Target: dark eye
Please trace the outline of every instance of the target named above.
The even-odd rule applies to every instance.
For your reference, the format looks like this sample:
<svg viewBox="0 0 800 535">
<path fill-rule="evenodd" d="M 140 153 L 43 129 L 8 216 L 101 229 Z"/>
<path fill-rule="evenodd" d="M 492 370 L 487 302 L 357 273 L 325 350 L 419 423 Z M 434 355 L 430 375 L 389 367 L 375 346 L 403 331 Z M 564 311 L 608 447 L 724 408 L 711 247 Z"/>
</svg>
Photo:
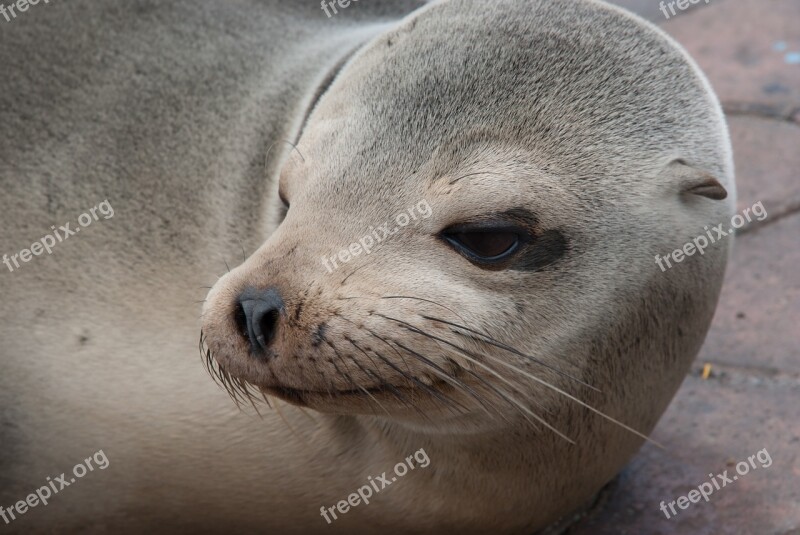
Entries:
<svg viewBox="0 0 800 535">
<path fill-rule="evenodd" d="M 472 260 L 484 263 L 499 262 L 509 257 L 518 250 L 520 242 L 520 233 L 510 229 L 477 229 L 473 230 L 460 230 L 453 232 L 445 232 L 443 237 L 458 250 Z"/>
</svg>

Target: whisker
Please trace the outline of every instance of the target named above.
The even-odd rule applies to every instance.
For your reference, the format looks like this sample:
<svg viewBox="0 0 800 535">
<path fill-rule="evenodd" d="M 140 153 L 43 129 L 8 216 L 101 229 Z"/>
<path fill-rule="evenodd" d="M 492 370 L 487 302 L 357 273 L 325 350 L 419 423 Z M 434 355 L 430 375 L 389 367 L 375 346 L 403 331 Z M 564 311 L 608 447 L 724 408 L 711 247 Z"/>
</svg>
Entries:
<svg viewBox="0 0 800 535">
<path fill-rule="evenodd" d="M 354 357 L 350 356 L 350 358 L 355 365 L 363 372 L 366 374 L 371 375 L 379 380 L 379 385 L 380 383 L 382 388 L 383 381 L 379 378 L 372 372 L 362 367 Z M 362 390 L 370 396 L 381 409 L 385 412 L 387 416 L 391 416 L 389 412 L 366 388 L 365 390 L 362 386 Z"/>
<path fill-rule="evenodd" d="M 251 391 L 249 383 L 245 381 L 238 378 L 234 378 L 234 381 L 241 392 L 244 392 L 245 397 L 247 402 L 252 406 L 259 418 L 263 420 L 263 417 L 258 408 L 255 402 L 259 400 Z"/>
<path fill-rule="evenodd" d="M 415 407 L 414 402 L 414 392 L 411 388 L 411 399 L 410 404 L 406 402 L 405 398 L 394 386 L 389 384 L 377 371 L 379 367 L 373 358 L 353 340 L 346 335 L 344 335 L 345 340 L 367 357 L 372 363 L 375 369 L 375 372 L 363 368 L 351 355 L 351 360 L 363 371 L 377 379 L 381 388 L 385 388 L 390 389 L 395 396 L 408 406 Z"/>
<path fill-rule="evenodd" d="M 361 269 L 362 269 L 369 266 L 370 264 L 371 263 L 366 263 L 356 268 L 352 271 L 342 280 L 340 284 L 342 285 L 354 274 Z"/>
<path fill-rule="evenodd" d="M 476 365 L 480 366 L 493 375 L 513 388 L 514 384 L 491 368 L 467 355 L 466 350 L 437 337 L 424 332 L 409 324 L 405 327 L 411 331 L 445 343 L 457 349 L 462 353 L 462 357 Z M 542 418 L 523 405 L 518 401 L 511 398 L 504 398 L 510 401 L 526 414 L 532 417 L 560 437 L 573 445 L 575 442 L 547 422 Z M 401 320 L 393 320 L 403 323 Z"/>
<path fill-rule="evenodd" d="M 555 386 L 550 384 L 543 380 L 502 360 L 492 356 L 486 355 L 490 359 L 494 360 L 498 363 L 508 367 L 543 385 L 575 402 L 594 413 L 647 441 L 662 449 L 665 449 L 663 445 L 631 427 L 621 422 L 584 402 L 572 395 Z"/>
<path fill-rule="evenodd" d="M 463 317 L 459 314 L 448 307 L 440 303 L 431 300 L 413 296 L 404 296 L 399 295 L 395 296 L 382 296 L 381 299 L 410 299 L 428 303 L 441 307 L 458 317 L 463 321 L 465 321 Z"/>
<path fill-rule="evenodd" d="M 316 425 L 319 425 L 318 421 L 302 407 L 300 406 L 296 406 L 297 409 L 309 419 Z"/>
<path fill-rule="evenodd" d="M 407 361 L 403 355 L 393 346 L 384 338 L 379 335 L 370 329 L 365 329 L 369 334 L 379 340 L 385 344 L 397 354 L 401 359 L 405 365 L 409 376 L 413 375 L 410 370 L 410 366 L 409 366 Z"/>
<path fill-rule="evenodd" d="M 406 405 L 420 413 L 424 418 L 429 419 L 413 402 L 413 400 L 409 403 L 399 390 L 395 386 L 390 383 L 383 381 L 382 386 L 388 389 Z M 379 353 L 374 351 L 375 355 L 388 365 L 396 370 L 406 378 L 405 374 Z M 366 351 L 350 338 L 346 338 L 348 342 L 369 357 Z"/>
<path fill-rule="evenodd" d="M 492 175 L 497 176 L 504 177 L 504 175 L 498 173 L 494 173 L 486 171 L 477 172 L 471 173 L 464 175 L 452 180 L 447 184 L 452 185 L 461 180 L 472 176 L 481 175 Z"/>
<path fill-rule="evenodd" d="M 567 436 L 562 433 L 557 429 L 549 424 L 543 419 L 518 401 L 503 394 L 498 390 L 490 385 L 489 386 L 503 398 L 516 406 L 526 414 L 532 417 L 562 438 L 571 444 L 575 444 L 575 442 Z M 502 381 L 513 387 L 515 384 L 508 380 L 487 366 L 469 357 L 465 356 L 466 359 L 482 367 Z M 421 331 L 415 331 L 418 333 L 435 339 L 437 338 Z M 456 349 L 461 349 L 456 346 L 455 345 Z"/>
<path fill-rule="evenodd" d="M 431 386 L 421 381 L 412 375 L 409 375 L 417 385 L 432 396 L 446 405 L 454 414 L 458 416 L 469 413 L 469 409 Z M 399 368 L 397 368 L 389 361 L 385 358 L 381 357 L 387 364 L 399 372 Z M 453 405 L 463 411 L 459 413 L 453 410 Z"/>
<path fill-rule="evenodd" d="M 399 351 L 383 337 L 367 328 L 367 332 L 390 347 L 394 352 L 398 354 L 405 364 L 408 371 L 407 375 L 380 354 L 378 354 L 381 359 L 394 369 L 406 377 L 410 377 L 415 384 L 433 396 L 442 401 L 454 403 L 469 413 L 469 409 L 458 403 L 452 400 L 440 392 L 416 378 L 412 373 L 405 358 Z M 411 354 L 416 357 L 424 363 L 430 363 L 429 366 L 438 368 L 438 372 L 449 378 L 449 376 L 446 371 L 421 355 L 415 355 Z"/>
<path fill-rule="evenodd" d="M 493 346 L 529 360 L 533 362 L 549 369 L 562 376 L 579 383 L 595 391 L 602 392 L 593 386 L 536 358 L 526 354 L 514 348 L 496 340 L 483 333 L 455 323 L 441 319 L 425 315 L 421 315 L 422 318 L 452 326 L 469 332 L 485 338 L 485 340 L 480 340 Z M 474 337 L 468 336 L 466 337 L 476 340 Z M 457 334 L 464 335 L 455 331 L 451 331 Z"/>
<path fill-rule="evenodd" d="M 665 449 L 661 444 L 638 431 L 591 406 L 559 388 L 513 365 L 495 357 L 488 355 L 480 355 L 485 358 L 489 358 L 500 364 L 509 368 L 564 396 L 596 414 L 641 438 L 663 449 Z M 408 329 L 431 338 L 436 339 L 453 347 L 459 350 L 463 356 L 474 355 L 466 350 L 447 341 L 426 333 L 415 326 L 401 320 L 384 316 L 387 319 L 403 324 Z M 505 381 L 502 376 L 496 375 L 500 378 Z M 492 369 L 491 373 L 496 374 Z M 477 365 L 479 363 L 473 360 Z"/>
<path fill-rule="evenodd" d="M 267 405 L 269 408 L 273 408 L 269 398 L 265 392 L 259 389 L 259 391 L 263 400 Z M 277 404 L 277 400 L 275 403 Z"/>
<path fill-rule="evenodd" d="M 524 408 L 520 409 L 520 403 L 513 399 L 513 397 L 494 386 L 474 371 L 468 369 L 464 371 L 469 374 L 495 393 L 501 399 L 520 411 L 525 418 L 532 426 L 536 427 L 536 425 L 530 418 Z M 508 422 L 509 421 L 501 412 L 500 414 L 504 417 L 504 421 Z"/>
<path fill-rule="evenodd" d="M 287 427 L 292 435 L 301 441 L 307 446 L 310 446 L 310 444 L 306 438 L 300 434 L 293 428 L 289 422 L 284 416 L 281 410 L 278 400 L 276 400 L 275 405 L 275 411 L 283 422 Z"/>
<path fill-rule="evenodd" d="M 259 417 L 263 418 L 255 403 L 257 399 L 251 390 L 250 386 L 247 382 L 231 376 L 213 357 L 210 349 L 205 346 L 205 334 L 201 331 L 199 346 L 201 357 L 201 361 L 215 383 L 227 393 L 239 410 L 242 410 L 241 403 L 250 403 Z"/>
<path fill-rule="evenodd" d="M 337 314 L 337 317 L 349 323 L 358 329 L 364 329 L 351 320 L 343 316 Z M 410 368 L 402 355 L 393 347 L 387 343 L 387 345 L 399 355 L 404 362 L 406 366 L 409 375 L 411 375 Z M 386 343 L 383 339 L 369 329 L 366 329 L 368 333 Z M 370 358 L 377 371 L 378 367 L 374 361 Z M 351 343 L 355 343 L 346 336 L 348 335 L 344 335 L 345 339 L 348 339 Z M 412 389 L 412 402 L 413 400 L 413 388 Z M 409 383 L 409 387 L 412 387 L 412 383 Z M 369 356 L 366 352 L 365 355 Z"/>
<path fill-rule="evenodd" d="M 395 296 L 383 296 L 379 297 L 363 296 L 352 296 L 338 297 L 342 300 L 365 299 L 370 299 L 374 300 L 383 299 L 410 299 L 428 303 L 441 307 L 448 311 L 452 313 L 463 321 L 465 321 L 459 314 L 448 307 L 434 301 L 422 298 L 411 296 L 404 296 L 399 295 Z"/>
<path fill-rule="evenodd" d="M 426 357 L 400 343 L 399 341 L 392 339 L 392 342 L 418 359 L 438 373 L 442 379 L 456 387 L 461 389 L 469 394 L 476 399 L 487 412 L 490 412 L 479 395 L 472 388 L 456 378 L 449 375 L 446 371 Z M 459 404 L 459 406 L 463 408 L 468 412 L 470 410 Z"/>
<path fill-rule="evenodd" d="M 297 151 L 301 158 L 304 164 L 305 163 L 305 159 L 302 154 L 296 146 L 291 141 L 284 139 L 280 139 L 280 140 L 273 142 L 268 148 L 265 154 L 265 161 L 264 165 L 265 171 L 267 170 L 268 158 L 270 152 L 276 143 L 283 142 L 288 144 L 292 146 L 293 150 Z"/>
<path fill-rule="evenodd" d="M 348 369 L 348 373 L 343 373 L 336 364 L 335 360 L 330 360 L 336 370 L 341 376 L 345 377 L 348 381 L 355 389 L 359 389 L 369 396 L 379 407 L 383 408 L 374 396 L 365 388 L 355 382 L 349 372 L 350 371 L 345 359 L 341 356 L 336 348 L 328 340 L 324 340 L 327 344 L 334 352 L 334 353 Z M 374 407 L 372 407 L 373 411 L 374 413 Z"/>
</svg>

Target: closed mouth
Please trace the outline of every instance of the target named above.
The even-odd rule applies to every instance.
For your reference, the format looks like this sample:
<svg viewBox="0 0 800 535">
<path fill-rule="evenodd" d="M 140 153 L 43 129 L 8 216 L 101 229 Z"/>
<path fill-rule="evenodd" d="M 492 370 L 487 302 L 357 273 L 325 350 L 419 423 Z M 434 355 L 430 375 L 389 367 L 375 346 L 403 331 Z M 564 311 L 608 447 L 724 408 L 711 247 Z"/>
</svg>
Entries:
<svg viewBox="0 0 800 535">
<path fill-rule="evenodd" d="M 313 400 L 342 400 L 373 399 L 377 397 L 389 396 L 395 399 L 403 400 L 406 393 L 411 400 L 433 389 L 440 390 L 447 384 L 434 383 L 426 388 L 406 385 L 400 386 L 386 384 L 381 386 L 342 390 L 328 390 L 324 391 L 301 389 L 280 386 L 260 387 L 265 394 L 277 397 L 285 401 L 298 405 L 306 405 Z"/>
<path fill-rule="evenodd" d="M 410 390 L 407 388 L 394 387 L 387 386 L 359 389 L 321 391 L 291 388 L 278 386 L 279 387 L 261 387 L 266 394 L 275 396 L 285 401 L 304 406 L 309 398 L 319 399 L 317 398 L 342 399 L 369 397 L 369 395 L 377 395 L 398 390 Z"/>
</svg>

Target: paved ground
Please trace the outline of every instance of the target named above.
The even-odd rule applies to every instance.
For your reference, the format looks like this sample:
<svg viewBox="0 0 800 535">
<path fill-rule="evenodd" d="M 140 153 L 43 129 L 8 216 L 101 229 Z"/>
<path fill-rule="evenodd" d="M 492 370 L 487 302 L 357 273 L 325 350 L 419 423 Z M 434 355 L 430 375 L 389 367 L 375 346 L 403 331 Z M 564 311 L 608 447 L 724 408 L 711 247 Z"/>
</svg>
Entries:
<svg viewBox="0 0 800 535">
<path fill-rule="evenodd" d="M 761 201 L 768 214 L 763 221 L 743 230 L 737 239 L 714 324 L 693 369 L 653 435 L 666 447 L 665 452 L 647 444 L 616 481 L 603 492 L 591 511 L 565 532 L 570 535 L 651 534 L 730 534 L 777 535 L 800 534 L 800 274 L 800 90 L 800 0 L 709 0 L 667 20 L 655 0 L 620 0 L 616 1 L 660 25 L 688 49 L 710 79 L 727 113 L 734 147 L 740 210 Z M 735 464 L 764 449 L 768 450 L 753 462 L 759 467 L 715 490 L 707 502 L 692 504 L 668 520 L 659 508 L 662 501 L 670 502 L 685 494 L 727 470 L 729 479 L 738 472 Z M 703 369 L 709 364 L 708 377 L 703 379 Z"/>
</svg>

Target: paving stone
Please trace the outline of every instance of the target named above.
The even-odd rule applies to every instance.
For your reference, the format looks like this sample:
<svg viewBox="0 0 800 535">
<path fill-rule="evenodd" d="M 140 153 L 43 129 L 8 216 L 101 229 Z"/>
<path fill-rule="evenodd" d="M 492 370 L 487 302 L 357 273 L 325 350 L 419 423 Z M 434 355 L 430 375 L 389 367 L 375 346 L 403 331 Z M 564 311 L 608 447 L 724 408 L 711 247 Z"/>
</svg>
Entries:
<svg viewBox="0 0 800 535">
<path fill-rule="evenodd" d="M 661 26 L 688 50 L 709 78 L 725 107 L 736 109 L 771 110 L 774 114 L 791 117 L 800 110 L 800 10 L 800 2 L 785 0 L 710 0 L 709 5 L 699 9 L 692 9 L 665 22 Z"/>
<path fill-rule="evenodd" d="M 780 218 L 800 206 L 800 127 L 784 121 L 747 116 L 729 118 L 737 172 L 738 205 L 739 211 L 761 201 L 768 215 L 753 231 L 737 237 L 714 323 L 698 360 L 744 366 L 800 371 L 800 337 L 793 327 L 800 324 L 800 279 L 796 271 L 800 261 L 798 238 L 800 234 L 800 213 Z"/>
<path fill-rule="evenodd" d="M 652 436 L 664 445 L 664 451 L 647 443 L 615 482 L 606 489 L 594 509 L 566 532 L 570 535 L 674 535 L 786 535 L 800 531 L 800 424 L 797 401 L 800 396 L 800 375 L 783 375 L 772 377 L 757 376 L 732 368 L 721 367 L 706 380 L 701 379 L 699 368 L 687 379 Z M 724 469 L 728 478 L 739 477 L 711 494 L 708 503 L 702 500 L 681 511 L 667 519 L 660 509 L 661 501 L 670 502 L 713 479 L 720 483 Z M 746 475 L 737 475 L 736 464 L 764 449 L 773 463 L 769 466 L 755 458 Z"/>
<path fill-rule="evenodd" d="M 800 125 L 780 120 L 751 116 L 729 116 L 728 121 L 733 147 L 736 172 L 739 211 L 751 206 L 761 200 L 768 212 L 780 213 L 800 203 Z M 770 220 L 768 216 L 764 222 L 769 224 Z"/>
<path fill-rule="evenodd" d="M 800 372 L 800 335 L 797 330 L 800 320 L 800 277 L 797 270 L 800 265 L 800 248 L 797 243 L 800 232 L 800 216 L 793 215 L 738 238 L 726 277 L 716 315 L 698 361 L 777 370 Z M 795 399 L 799 414 L 800 401 Z"/>
<path fill-rule="evenodd" d="M 667 21 L 658 12 L 658 1 L 620 0 L 616 2 L 656 22 L 686 47 L 707 75 L 727 110 L 736 163 L 739 212 L 761 200 L 770 215 L 738 236 L 713 325 L 693 369 L 652 436 L 667 447 L 664 451 L 647 443 L 616 480 L 600 496 L 594 507 L 565 533 L 572 535 L 650 534 L 777 535 L 800 534 L 800 337 L 795 327 L 800 324 L 800 277 L 795 273 L 800 263 L 800 176 L 800 66 L 792 53 L 800 51 L 800 2 L 783 0 L 711 0 Z M 774 465 L 754 470 L 713 493 L 708 503 L 701 501 L 668 520 L 659 508 L 661 502 L 672 502 L 727 469 L 729 477 L 736 473 L 736 464 L 766 447 Z M 707 381 L 700 376 L 704 363 L 712 363 Z"/>
<path fill-rule="evenodd" d="M 658 8 L 658 2 L 653 0 L 610 0 L 610 2 L 626 9 L 644 18 L 653 22 L 658 23 L 665 20 L 663 15 Z"/>
</svg>

